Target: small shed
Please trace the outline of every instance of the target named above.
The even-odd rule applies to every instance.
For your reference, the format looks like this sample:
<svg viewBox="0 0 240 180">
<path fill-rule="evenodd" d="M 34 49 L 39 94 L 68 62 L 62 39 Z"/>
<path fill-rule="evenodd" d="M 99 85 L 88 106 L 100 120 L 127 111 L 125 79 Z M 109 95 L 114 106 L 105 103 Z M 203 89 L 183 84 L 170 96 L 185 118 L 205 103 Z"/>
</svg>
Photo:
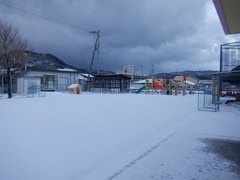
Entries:
<svg viewBox="0 0 240 180">
<path fill-rule="evenodd" d="M 81 86 L 78 84 L 71 84 L 68 88 L 68 93 L 71 94 L 80 94 L 81 92 Z"/>
</svg>

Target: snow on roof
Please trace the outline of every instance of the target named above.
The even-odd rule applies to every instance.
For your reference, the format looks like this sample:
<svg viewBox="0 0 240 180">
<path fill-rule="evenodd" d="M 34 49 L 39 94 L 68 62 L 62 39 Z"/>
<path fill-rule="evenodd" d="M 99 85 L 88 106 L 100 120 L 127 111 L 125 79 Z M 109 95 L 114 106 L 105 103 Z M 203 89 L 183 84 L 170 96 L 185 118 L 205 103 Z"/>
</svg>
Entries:
<svg viewBox="0 0 240 180">
<path fill-rule="evenodd" d="M 182 81 L 184 76 L 175 76 L 174 80 L 177 81 Z"/>
<path fill-rule="evenodd" d="M 78 79 L 85 80 L 86 80 L 86 79 L 83 75 L 79 74 Z"/>
<path fill-rule="evenodd" d="M 187 80 L 186 79 L 186 83 L 189 85 L 195 85 L 197 84 L 191 81 Z"/>
<path fill-rule="evenodd" d="M 89 74 L 83 73 L 80 74 L 86 77 L 88 77 Z M 89 78 L 90 77 L 93 78 L 95 77 L 90 74 Z"/>
<path fill-rule="evenodd" d="M 134 82 L 134 84 L 145 84 L 146 82 L 146 80 L 150 80 L 149 81 L 149 83 L 152 83 L 152 79 L 147 79 L 143 80 L 142 80 Z M 160 81 L 155 81 L 158 82 Z"/>
<path fill-rule="evenodd" d="M 197 84 L 197 80 L 191 77 L 186 77 L 186 83 L 189 85 L 196 85 Z M 184 76 L 175 76 L 174 80 L 177 81 L 182 81 Z"/>
<path fill-rule="evenodd" d="M 61 68 L 57 69 L 57 70 L 62 71 L 69 71 L 76 72 L 78 70 L 74 69 L 66 69 L 68 68 L 64 69 L 59 69 Z"/>
<path fill-rule="evenodd" d="M 72 85 L 68 86 L 68 88 L 75 88 L 80 85 L 78 84 L 70 84 Z"/>
<path fill-rule="evenodd" d="M 145 84 L 145 83 L 147 79 L 146 80 L 142 80 L 134 82 L 134 84 Z M 151 82 L 152 84 L 152 79 L 148 79 L 150 84 Z"/>
</svg>

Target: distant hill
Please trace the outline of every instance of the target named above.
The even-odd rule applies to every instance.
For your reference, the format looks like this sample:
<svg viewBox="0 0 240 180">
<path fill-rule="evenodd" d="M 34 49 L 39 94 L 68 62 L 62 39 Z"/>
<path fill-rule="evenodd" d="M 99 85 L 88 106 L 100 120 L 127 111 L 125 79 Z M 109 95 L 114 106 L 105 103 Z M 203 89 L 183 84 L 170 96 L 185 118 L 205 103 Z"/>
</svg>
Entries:
<svg viewBox="0 0 240 180">
<path fill-rule="evenodd" d="M 175 76 L 189 76 L 194 77 L 200 80 L 208 80 L 212 79 L 212 74 L 217 73 L 215 72 L 219 72 L 220 71 L 215 71 L 207 70 L 205 71 L 184 71 L 178 72 L 164 73 L 160 73 L 156 74 L 156 77 L 159 78 L 174 79 Z"/>
<path fill-rule="evenodd" d="M 40 53 L 32 52 L 32 56 L 28 64 L 28 69 L 48 70 L 67 69 L 75 69 L 79 71 L 81 73 L 89 73 L 89 69 L 79 68 L 77 68 L 68 64 L 67 64 L 63 61 L 55 56 L 49 53 L 45 54 Z M 92 70 L 91 73 L 92 74 L 94 75 L 99 73 L 100 74 L 114 74 L 113 72 L 105 70 L 101 70 L 97 71 L 98 70 Z"/>
<path fill-rule="evenodd" d="M 28 64 L 28 69 L 50 70 L 65 69 L 75 69 L 79 71 L 81 73 L 88 73 L 90 69 L 85 69 L 77 68 L 73 66 L 67 64 L 63 61 L 55 56 L 49 53 L 45 54 L 33 52 L 32 54 L 32 58 L 30 60 Z M 189 76 L 194 77 L 201 80 L 205 80 L 210 79 L 212 78 L 212 74 L 217 72 L 219 71 L 213 71 L 207 70 L 209 71 L 187 71 L 177 72 L 165 73 L 161 73 L 155 74 L 157 78 L 163 78 L 163 77 L 167 79 L 174 79 L 175 76 Z M 104 75 L 108 74 L 108 75 L 112 74 L 116 74 L 114 72 L 106 70 L 93 70 L 92 69 L 91 74 L 95 75 L 99 74 Z"/>
<path fill-rule="evenodd" d="M 72 66 L 67 64 L 55 56 L 49 53 L 45 54 L 40 53 L 32 52 L 32 56 L 28 64 L 28 69 L 32 69 L 47 70 L 67 69 L 76 69 L 76 68 Z"/>
</svg>

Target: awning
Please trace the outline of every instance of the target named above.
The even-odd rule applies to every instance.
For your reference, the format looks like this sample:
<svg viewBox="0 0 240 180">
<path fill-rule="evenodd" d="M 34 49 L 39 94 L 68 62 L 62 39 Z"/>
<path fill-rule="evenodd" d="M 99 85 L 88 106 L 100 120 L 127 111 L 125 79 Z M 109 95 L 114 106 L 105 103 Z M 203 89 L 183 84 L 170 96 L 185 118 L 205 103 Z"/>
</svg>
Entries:
<svg viewBox="0 0 240 180">
<path fill-rule="evenodd" d="M 225 34 L 233 34 L 240 33 L 240 0 L 213 0 L 213 2 L 214 4 L 220 20 Z"/>
</svg>

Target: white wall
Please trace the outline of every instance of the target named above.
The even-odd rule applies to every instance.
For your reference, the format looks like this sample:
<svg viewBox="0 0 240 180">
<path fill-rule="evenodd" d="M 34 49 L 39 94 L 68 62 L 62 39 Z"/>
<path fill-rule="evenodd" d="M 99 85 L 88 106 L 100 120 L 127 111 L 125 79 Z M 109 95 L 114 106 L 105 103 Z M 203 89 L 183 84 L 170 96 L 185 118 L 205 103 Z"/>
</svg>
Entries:
<svg viewBox="0 0 240 180">
<path fill-rule="evenodd" d="M 23 77 L 17 79 L 17 93 L 22 94 L 27 94 L 28 88 L 32 86 L 40 86 L 41 84 L 41 78 L 45 76 L 54 76 L 55 78 L 54 83 L 55 81 L 55 90 L 60 91 L 68 90 L 67 89 L 68 85 L 73 84 L 78 84 L 79 82 L 78 77 L 78 73 L 64 72 L 58 71 L 60 72 L 42 71 L 28 71 L 28 73 Z"/>
<path fill-rule="evenodd" d="M 39 71 L 30 71 L 25 75 L 29 77 L 29 76 L 34 77 L 43 77 L 45 75 L 52 75 L 57 77 L 57 81 L 59 85 L 60 84 L 64 81 L 64 82 L 68 82 L 68 84 L 74 84 L 78 83 L 78 75 L 77 73 L 61 72 Z"/>
<path fill-rule="evenodd" d="M 33 86 L 35 86 L 36 88 L 36 86 L 40 87 L 41 79 L 36 77 L 21 77 L 23 78 L 18 78 L 17 81 L 17 93 L 20 94 L 26 95 L 28 91 L 28 87 L 29 88 Z"/>
</svg>

